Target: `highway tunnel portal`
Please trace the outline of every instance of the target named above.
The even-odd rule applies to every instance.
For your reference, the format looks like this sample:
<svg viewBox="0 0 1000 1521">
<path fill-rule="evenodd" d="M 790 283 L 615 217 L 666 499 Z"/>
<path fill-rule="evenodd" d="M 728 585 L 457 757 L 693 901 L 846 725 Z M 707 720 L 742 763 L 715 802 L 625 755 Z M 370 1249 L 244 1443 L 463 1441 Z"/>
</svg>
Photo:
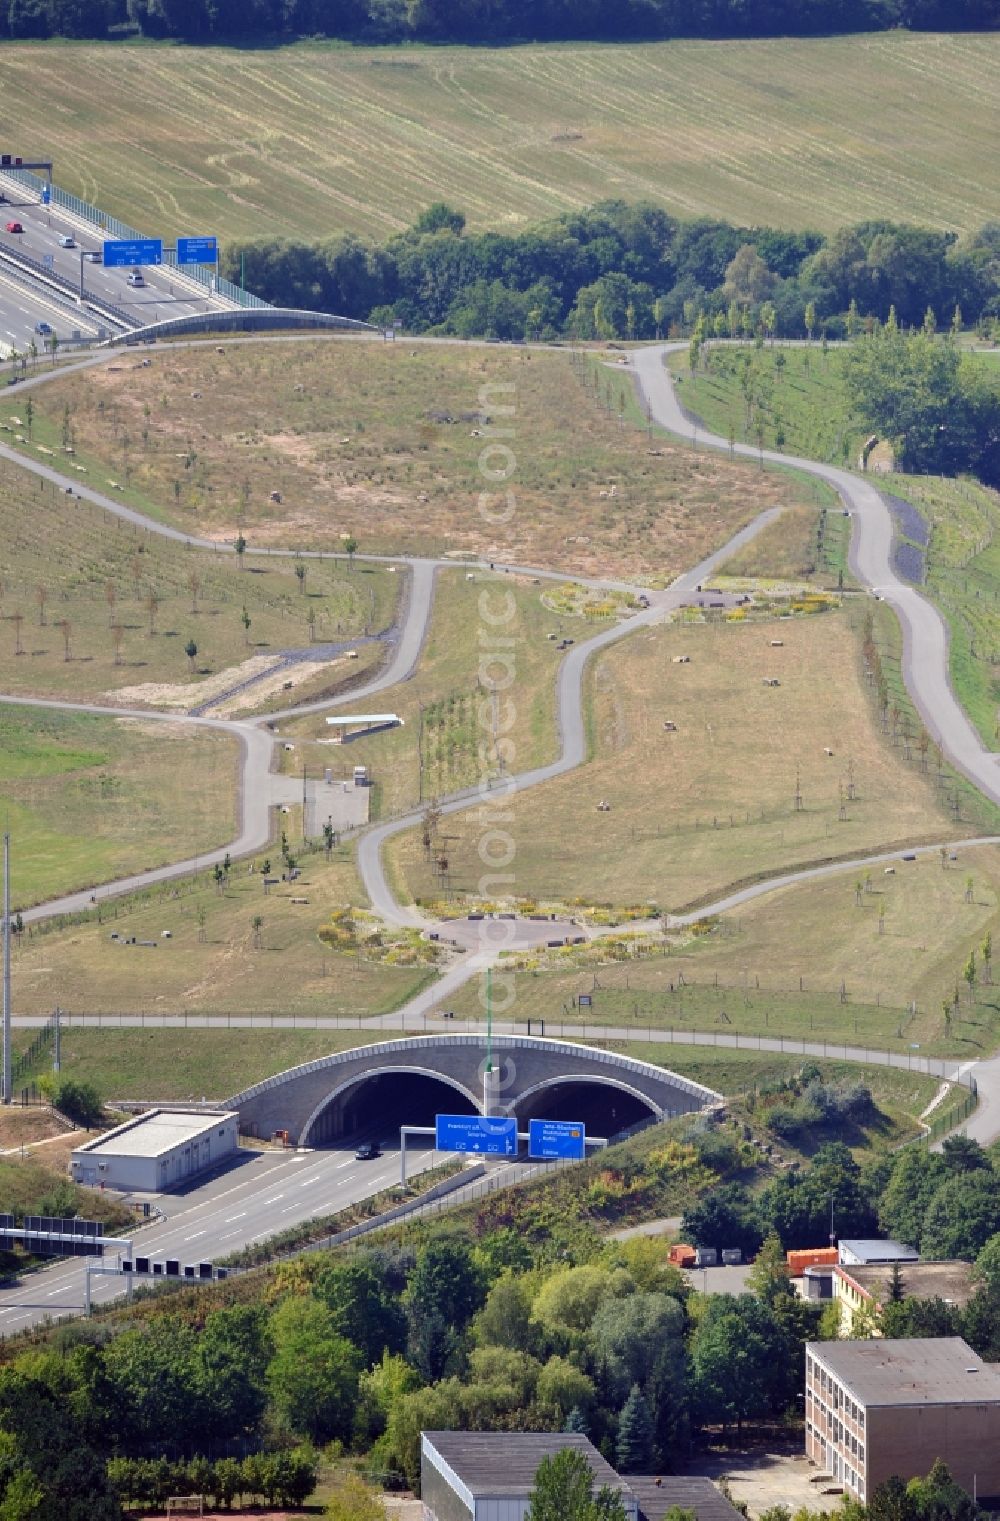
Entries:
<svg viewBox="0 0 1000 1521">
<path fill-rule="evenodd" d="M 239 1110 L 241 1130 L 264 1138 L 284 1130 L 293 1145 L 342 1144 L 376 1129 L 389 1140 L 403 1124 L 432 1125 L 435 1113 L 484 1113 L 485 1042 L 479 1035 L 441 1035 L 402 1038 L 337 1053 L 280 1073 L 226 1100 L 226 1107 Z M 668 1070 L 612 1052 L 561 1041 L 515 1036 L 494 1036 L 492 1046 L 495 1097 L 491 1111 L 515 1115 L 523 1129 L 531 1118 L 582 1120 L 592 1134 L 613 1135 L 645 1119 L 661 1119 L 702 1108 L 719 1098 L 713 1091 Z"/>
</svg>

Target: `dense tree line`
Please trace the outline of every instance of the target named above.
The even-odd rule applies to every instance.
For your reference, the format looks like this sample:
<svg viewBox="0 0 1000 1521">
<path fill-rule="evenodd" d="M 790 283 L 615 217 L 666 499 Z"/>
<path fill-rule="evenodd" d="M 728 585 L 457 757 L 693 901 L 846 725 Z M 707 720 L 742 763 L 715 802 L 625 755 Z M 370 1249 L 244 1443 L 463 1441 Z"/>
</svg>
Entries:
<svg viewBox="0 0 1000 1521">
<path fill-rule="evenodd" d="M 115 24 L 132 23 L 146 35 L 192 41 L 216 40 L 224 42 L 321 36 L 371 43 L 414 41 L 486 43 L 580 39 L 609 40 L 815 35 L 905 27 L 917 30 L 991 29 L 1000 24 L 998 0 L 751 0 L 620 0 L 612 7 L 595 0 L 248 0 L 48 0 L 10 0 L 7 25 L 12 36 L 101 37 Z"/>
<path fill-rule="evenodd" d="M 930 311 L 937 328 L 947 331 L 956 320 L 968 324 L 1000 317 L 1000 226 L 991 224 L 960 241 L 952 233 L 874 220 L 831 234 L 745 227 L 707 220 L 682 221 L 653 205 L 608 201 L 514 234 L 467 232 L 462 213 L 441 202 L 427 209 L 412 228 L 380 245 L 346 234 L 313 244 L 272 238 L 232 244 L 223 251 L 223 273 L 237 281 L 244 269 L 247 287 L 275 304 L 323 310 L 377 323 L 401 322 L 408 331 L 510 339 L 644 339 L 700 331 L 701 338 L 741 336 L 843 338 L 894 319 L 904 329 L 921 327 Z"/>
<path fill-rule="evenodd" d="M 721 1249 L 733 1245 L 752 1257 L 768 1234 L 776 1237 L 784 1250 L 824 1245 L 832 1231 L 839 1237 L 868 1237 L 881 1233 L 913 1245 L 925 1259 L 975 1259 L 1000 1231 L 1000 1179 L 988 1152 L 964 1136 L 946 1139 L 939 1154 L 914 1145 L 859 1165 L 843 1142 L 827 1142 L 817 1149 L 808 1167 L 790 1166 L 755 1194 L 738 1182 L 729 1182 L 707 1194 L 688 1210 L 682 1227 L 686 1240 Z M 996 1285 L 1000 1291 L 1000 1250 L 997 1258 Z"/>
</svg>

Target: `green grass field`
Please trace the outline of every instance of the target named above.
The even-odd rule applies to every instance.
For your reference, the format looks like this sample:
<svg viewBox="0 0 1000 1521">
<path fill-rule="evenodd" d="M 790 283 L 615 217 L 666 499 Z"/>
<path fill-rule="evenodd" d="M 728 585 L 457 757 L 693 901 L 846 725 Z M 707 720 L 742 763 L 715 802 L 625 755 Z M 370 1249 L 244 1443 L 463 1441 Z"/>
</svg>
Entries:
<svg viewBox="0 0 1000 1521">
<path fill-rule="evenodd" d="M 363 552 L 466 555 L 600 576 L 621 575 L 666 581 L 720 543 L 763 507 L 813 501 L 812 489 L 786 477 L 664 443 L 653 456 L 644 427 L 620 427 L 586 386 L 586 370 L 569 355 L 519 350 L 320 341 L 290 344 L 277 341 L 215 351 L 215 345 L 158 353 L 149 369 L 97 370 L 55 381 L 37 393 L 37 437 L 48 447 L 60 447 L 67 411 L 79 459 L 92 465 L 92 476 L 124 480 L 123 457 L 135 495 L 187 530 L 233 540 L 240 520 L 250 545 L 337 549 L 352 534 Z M 510 428 L 510 460 L 485 433 L 484 413 L 495 427 Z M 623 376 L 617 388 L 627 398 L 631 385 Z"/>
<path fill-rule="evenodd" d="M 267 234 L 324 237 L 343 229 L 382 236 L 412 223 L 419 211 L 445 194 L 476 225 L 510 229 L 611 196 L 660 202 L 676 215 L 725 217 L 746 224 L 830 228 L 867 218 L 891 218 L 963 230 L 1000 216 L 1000 129 L 993 106 L 1000 84 L 1000 40 L 994 35 L 911 35 L 895 30 L 884 35 L 742 42 L 677 42 L 606 47 L 586 44 L 501 48 L 358 48 L 316 44 L 273 50 L 128 45 L 7 43 L 4 50 L 4 105 L 32 153 L 54 159 L 56 180 L 147 232 L 167 237 L 205 227 L 227 238 Z"/>
<path fill-rule="evenodd" d="M 584 768 L 513 799 L 510 808 L 517 895 L 560 902 L 640 904 L 650 901 L 673 911 L 768 871 L 915 839 L 936 840 L 971 832 L 971 824 L 953 823 L 937 781 L 879 732 L 860 669 L 857 639 L 847 611 L 760 624 L 668 625 L 622 641 L 597 658 L 591 673 L 590 699 L 593 758 Z M 449 818 L 451 886 L 459 901 L 480 877 L 476 847 L 480 828 L 474 815 L 457 814 Z M 419 899 L 436 899 L 441 891 L 415 833 L 390 841 L 387 852 L 401 882 Z M 839 811 L 853 774 L 858 798 Z M 796 773 L 801 783 L 802 808 L 795 809 Z M 771 676 L 781 681 L 777 690 L 763 684 Z M 673 657 L 685 654 L 691 663 L 677 666 Z M 780 634 L 783 646 L 773 650 L 769 641 Z"/>
<path fill-rule="evenodd" d="M 0 704 L 0 808 L 12 837 L 12 897 L 21 909 L 63 892 L 95 885 L 135 871 L 156 866 L 226 843 L 235 830 L 233 795 L 237 749 L 230 737 L 178 725 L 21 709 Z"/>
<path fill-rule="evenodd" d="M 234 865 L 225 893 L 220 894 L 208 873 L 101 906 L 101 915 L 62 926 L 52 923 L 27 931 L 14 951 L 17 1012 L 46 1013 L 57 1004 L 70 1012 L 260 1013 L 344 1015 L 377 1014 L 394 1008 L 423 987 L 430 974 L 426 966 L 364 959 L 354 951 L 332 952 L 317 935 L 333 910 L 362 898 L 349 849 L 340 846 L 329 859 L 322 853 L 300 857 L 302 875 L 294 885 L 280 884 L 264 895 L 259 867 L 251 875 L 240 862 Z M 114 932 L 158 942 L 156 951 L 111 942 Z M 261 946 L 254 946 L 252 918 L 262 916 Z M 274 867 L 281 866 L 277 850 L 269 855 Z M 163 929 L 171 930 L 171 940 L 162 940 Z M 309 897 L 307 904 L 293 902 L 293 898 Z"/>
<path fill-rule="evenodd" d="M 301 588 L 291 559 L 246 560 L 241 572 L 234 557 L 188 548 L 134 528 L 76 497 L 70 498 L 6 462 L 0 468 L 0 689 L 9 693 L 184 709 L 225 691 L 247 673 L 237 668 L 254 658 L 262 669 L 283 649 L 308 647 L 311 640 L 336 642 L 381 629 L 392 621 L 398 578 L 369 564 L 311 563 Z M 343 660 L 284 672 L 271 680 L 270 704 L 288 703 L 281 681 L 293 675 L 302 697 L 355 673 L 359 663 Z M 252 708 L 261 699 L 248 692 L 239 700 Z M 189 639 L 198 646 L 193 662 L 184 653 Z"/>
</svg>

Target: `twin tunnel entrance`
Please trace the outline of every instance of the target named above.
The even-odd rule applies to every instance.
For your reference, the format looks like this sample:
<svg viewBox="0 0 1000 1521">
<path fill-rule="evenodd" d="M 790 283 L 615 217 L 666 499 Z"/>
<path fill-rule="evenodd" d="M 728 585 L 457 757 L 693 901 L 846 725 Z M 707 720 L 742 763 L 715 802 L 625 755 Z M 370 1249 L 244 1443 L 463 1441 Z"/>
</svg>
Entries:
<svg viewBox="0 0 1000 1521">
<path fill-rule="evenodd" d="M 401 1125 L 433 1126 L 436 1114 L 475 1114 L 481 1111 L 462 1085 L 423 1073 L 408 1071 L 381 1071 L 354 1080 L 333 1093 L 313 1117 L 301 1142 L 313 1146 L 338 1146 L 374 1134 L 387 1141 L 397 1139 Z M 583 1122 L 588 1134 L 609 1137 L 646 1119 L 659 1117 L 655 1105 L 634 1092 L 608 1081 L 574 1078 L 544 1082 L 516 1099 L 512 1108 L 503 1110 L 517 1117 L 520 1129 L 527 1129 L 529 1120 L 540 1118 Z"/>
</svg>

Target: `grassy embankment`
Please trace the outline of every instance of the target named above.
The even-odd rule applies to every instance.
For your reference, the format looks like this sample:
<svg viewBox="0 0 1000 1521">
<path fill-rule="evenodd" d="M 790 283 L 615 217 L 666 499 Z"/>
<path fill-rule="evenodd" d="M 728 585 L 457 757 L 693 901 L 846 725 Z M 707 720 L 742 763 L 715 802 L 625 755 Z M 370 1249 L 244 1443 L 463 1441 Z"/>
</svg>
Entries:
<svg viewBox="0 0 1000 1521">
<path fill-rule="evenodd" d="M 368 564 L 309 563 L 304 584 L 296 578 L 294 557 L 253 561 L 248 555 L 241 571 L 234 556 L 187 548 L 133 527 L 76 497 L 70 498 L 14 466 L 5 465 L 0 475 L 0 688 L 9 693 L 185 709 L 222 693 L 286 649 L 306 649 L 312 640 L 339 642 L 391 623 L 398 577 Z M 362 643 L 357 661 L 339 660 L 282 672 L 271 679 L 270 706 L 291 700 L 281 683 L 293 677 L 297 696 L 316 695 L 370 665 L 378 653 Z M 87 480 L 103 489 L 103 469 L 91 463 Z M 259 690 L 240 699 L 248 708 L 261 699 Z M 45 429 L 37 414 L 32 432 L 37 439 Z M 190 639 L 198 646 L 193 660 L 184 651 Z"/>
<path fill-rule="evenodd" d="M 366 1031 L 240 1030 L 236 1039 L 225 1029 L 102 1028 L 69 1028 L 62 1036 L 63 1071 L 77 1080 L 89 1082 L 113 1098 L 140 1097 L 180 1101 L 205 1098 L 221 1099 L 286 1068 L 375 1040 L 399 1038 L 392 1031 L 376 1029 Z M 739 1096 L 794 1075 L 804 1063 L 801 1056 L 634 1040 L 614 1043 L 613 1050 L 678 1071 L 727 1095 Z M 912 1122 L 935 1094 L 937 1080 L 903 1070 L 871 1066 L 863 1073 L 879 1104 L 899 1117 L 901 1129 Z M 855 1064 L 820 1058 L 817 1063 L 827 1081 L 857 1080 L 862 1070 Z"/>
<path fill-rule="evenodd" d="M 321 341 L 290 344 L 277 341 L 216 352 L 214 346 L 159 353 L 150 369 L 93 371 L 54 382 L 36 395 L 38 428 L 59 442 L 67 407 L 80 459 L 100 478 L 122 478 L 122 442 L 127 436 L 131 488 L 182 527 L 233 541 L 240 520 L 249 544 L 339 549 L 351 534 L 364 552 L 467 555 L 582 574 L 665 582 L 720 544 L 765 506 L 795 507 L 812 496 L 795 481 L 669 444 L 652 455 L 644 429 L 620 426 L 591 395 L 568 354 Z M 506 455 L 485 454 L 481 411 L 512 430 L 513 466 Z M 504 473 L 506 479 L 484 477 L 483 468 Z"/>
<path fill-rule="evenodd" d="M 233 795 L 237 754 L 235 742 L 225 735 L 176 724 L 27 709 L 0 704 L 0 807 L 12 839 L 12 896 L 17 907 L 24 908 L 51 897 L 199 853 L 231 840 L 235 827 Z"/>
<path fill-rule="evenodd" d="M 357 950 L 331 951 L 316 933 L 334 912 L 363 898 L 348 847 L 339 847 L 328 860 L 323 853 L 300 857 L 301 878 L 263 892 L 260 868 L 265 858 L 280 866 L 278 850 L 258 857 L 253 875 L 237 862 L 222 894 L 207 873 L 114 902 L 61 927 L 53 922 L 27 930 L 15 948 L 13 961 L 17 1012 L 48 1013 L 56 1004 L 70 1012 L 134 1013 L 138 1012 L 354 1016 L 378 1014 L 397 1007 L 421 988 L 431 973 L 404 951 L 401 961 L 366 959 Z M 110 941 L 114 930 L 130 937 L 158 940 L 157 951 Z M 257 946 L 252 921 L 259 914 L 263 921 Z M 171 940 L 161 939 L 162 929 L 171 929 Z M 292 901 L 307 896 L 307 905 Z"/>
<path fill-rule="evenodd" d="M 21 42 L 5 47 L 4 101 L 26 140 L 46 144 L 59 183 L 151 233 L 169 238 L 204 224 L 224 238 L 267 235 L 325 238 L 332 227 L 383 237 L 407 225 L 444 191 L 476 227 L 516 228 L 611 196 L 655 201 L 677 215 L 723 217 L 748 225 L 834 228 L 857 220 L 885 218 L 963 230 L 1000 217 L 1000 133 L 993 108 L 1000 84 L 1000 40 L 995 36 L 891 33 L 855 37 L 479 48 L 361 48 L 316 44 L 257 50 Z M 968 175 L 969 142 L 977 143 L 977 174 Z M 333 135 L 314 131 L 316 120 L 336 121 Z"/>
<path fill-rule="evenodd" d="M 972 480 L 891 473 L 878 479 L 884 490 L 916 507 L 930 532 L 926 553 L 922 553 L 925 535 L 907 514 L 895 514 L 904 567 L 921 567 L 927 591 L 949 623 L 951 674 L 956 693 L 987 745 L 997 745 L 1000 683 L 996 673 L 1000 655 L 1000 495 Z M 737 437 L 756 442 L 756 421 L 749 426 L 740 375 L 746 353 L 759 377 L 754 390 L 763 401 L 754 414 L 761 422 L 765 447 L 776 448 L 780 429 L 787 451 L 838 464 L 857 459 L 864 431 L 852 414 L 843 381 L 840 353 L 815 348 L 746 350 L 726 348 L 708 350 L 705 368 L 691 376 L 684 355 L 673 355 L 671 369 L 680 376 L 685 404 L 723 437 L 733 425 Z M 750 573 L 757 553 L 770 551 L 767 533 L 727 568 L 737 574 Z M 979 354 L 976 361 L 994 378 L 1000 378 L 997 355 Z M 781 540 L 783 523 L 772 533 Z M 831 515 L 827 531 L 836 526 Z"/>
</svg>

